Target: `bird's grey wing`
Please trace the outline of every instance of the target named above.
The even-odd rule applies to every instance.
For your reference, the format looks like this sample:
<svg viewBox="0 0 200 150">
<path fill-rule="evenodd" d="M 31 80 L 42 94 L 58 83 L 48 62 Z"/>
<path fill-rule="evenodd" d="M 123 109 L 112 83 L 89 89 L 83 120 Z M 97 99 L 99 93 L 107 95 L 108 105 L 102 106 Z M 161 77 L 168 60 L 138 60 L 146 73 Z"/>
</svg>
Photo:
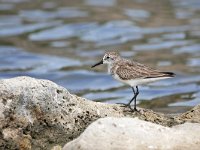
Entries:
<svg viewBox="0 0 200 150">
<path fill-rule="evenodd" d="M 116 72 L 121 79 L 126 80 L 142 78 L 151 78 L 162 77 L 164 74 L 156 70 L 142 64 L 134 62 L 129 62 L 127 61 L 120 65 L 119 66 L 116 71 Z"/>
</svg>

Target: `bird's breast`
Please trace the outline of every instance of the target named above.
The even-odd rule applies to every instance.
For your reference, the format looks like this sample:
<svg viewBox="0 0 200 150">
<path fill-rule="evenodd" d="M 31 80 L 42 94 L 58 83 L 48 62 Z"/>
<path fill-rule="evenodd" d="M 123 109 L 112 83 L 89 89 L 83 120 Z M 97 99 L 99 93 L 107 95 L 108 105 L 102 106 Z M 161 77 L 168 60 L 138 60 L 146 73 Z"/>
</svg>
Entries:
<svg viewBox="0 0 200 150">
<path fill-rule="evenodd" d="M 116 72 L 117 68 L 117 66 L 109 66 L 111 67 L 107 70 L 109 70 L 109 74 L 114 78 L 117 80 L 121 80 L 120 79 Z"/>
</svg>

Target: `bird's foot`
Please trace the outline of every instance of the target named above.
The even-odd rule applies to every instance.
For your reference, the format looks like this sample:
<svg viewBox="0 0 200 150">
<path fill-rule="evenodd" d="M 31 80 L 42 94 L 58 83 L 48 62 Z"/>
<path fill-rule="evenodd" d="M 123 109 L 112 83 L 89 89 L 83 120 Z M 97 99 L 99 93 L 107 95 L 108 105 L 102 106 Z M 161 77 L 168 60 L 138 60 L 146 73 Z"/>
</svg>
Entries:
<svg viewBox="0 0 200 150">
<path fill-rule="evenodd" d="M 134 107 L 133 109 L 129 103 L 128 104 L 122 103 L 116 103 L 121 105 L 121 107 L 128 107 L 129 108 L 131 112 L 139 112 L 139 110 Z"/>
<path fill-rule="evenodd" d="M 119 103 L 115 103 L 121 105 L 121 107 L 127 107 L 131 104 Z"/>
<path fill-rule="evenodd" d="M 139 112 L 139 110 L 134 107 L 135 108 L 130 107 L 132 106 L 130 105 L 128 106 L 131 112 Z"/>
<path fill-rule="evenodd" d="M 133 112 L 139 112 L 139 110 L 135 108 L 134 109 L 130 108 Z"/>
</svg>

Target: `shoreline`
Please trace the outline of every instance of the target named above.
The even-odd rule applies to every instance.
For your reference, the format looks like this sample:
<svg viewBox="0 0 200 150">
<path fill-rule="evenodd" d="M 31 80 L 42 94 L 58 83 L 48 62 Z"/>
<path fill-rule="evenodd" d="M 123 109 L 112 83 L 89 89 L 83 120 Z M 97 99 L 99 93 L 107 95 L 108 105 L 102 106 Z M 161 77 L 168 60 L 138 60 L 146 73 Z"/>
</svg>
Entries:
<svg viewBox="0 0 200 150">
<path fill-rule="evenodd" d="M 12 149 L 16 148 L 21 149 L 50 149 L 54 146 L 59 145 L 63 146 L 70 141 L 76 138 L 92 123 L 101 118 L 109 117 L 120 118 L 128 117 L 129 118 L 133 118 L 137 117 L 139 119 L 166 127 L 169 127 L 185 123 L 186 122 L 200 123 L 200 105 L 196 106 L 191 110 L 181 114 L 173 116 L 155 112 L 147 109 L 139 108 L 140 112 L 135 112 L 133 113 L 122 107 L 116 104 L 107 104 L 88 100 L 69 93 L 68 90 L 56 84 L 51 81 L 22 76 L 14 78 L 0 80 L 0 100 L 1 98 L 0 107 L 0 131 L 2 136 L 0 140 L 0 148 L 5 147 Z"/>
</svg>

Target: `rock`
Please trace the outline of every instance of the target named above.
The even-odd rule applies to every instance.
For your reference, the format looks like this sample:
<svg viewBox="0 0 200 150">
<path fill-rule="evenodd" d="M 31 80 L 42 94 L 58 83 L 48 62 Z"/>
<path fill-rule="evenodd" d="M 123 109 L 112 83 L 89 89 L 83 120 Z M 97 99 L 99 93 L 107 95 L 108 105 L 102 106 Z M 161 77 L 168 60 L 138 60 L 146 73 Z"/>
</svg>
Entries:
<svg viewBox="0 0 200 150">
<path fill-rule="evenodd" d="M 196 134 L 200 132 L 200 125 L 197 123 L 187 123 L 180 125 L 175 126 L 171 128 L 159 125 L 149 122 L 140 120 L 137 118 L 115 118 L 109 117 L 107 118 L 103 118 L 96 121 L 89 126 L 78 138 L 71 142 L 70 142 L 64 146 L 63 150 L 96 150 L 138 150 L 136 149 L 143 150 L 155 149 L 164 150 L 168 149 L 171 150 L 180 150 L 178 149 L 184 150 L 191 149 L 195 150 L 199 150 L 200 144 L 200 134 Z"/>
<path fill-rule="evenodd" d="M 30 77 L 18 77 L 16 78 L 0 80 L 0 149 L 18 149 L 27 150 L 31 149 L 38 150 L 42 149 L 47 150 L 51 149 L 57 145 L 63 146 L 66 143 L 74 139 L 82 133 L 88 125 L 100 118 L 109 117 L 138 117 L 139 119 L 148 121 L 165 126 L 171 126 L 182 123 L 186 121 L 184 116 L 178 119 L 179 118 L 164 115 L 160 113 L 156 113 L 150 110 L 144 109 L 140 109 L 140 112 L 130 112 L 128 108 L 121 107 L 118 105 L 94 102 L 71 94 L 64 88 L 50 81 L 46 80 L 35 79 Z M 190 115 L 194 122 L 200 118 L 194 114 L 194 119 L 191 111 Z"/>
<path fill-rule="evenodd" d="M 50 150 L 62 150 L 62 147 L 58 145 L 56 146 L 55 146 Z"/>
<path fill-rule="evenodd" d="M 193 122 L 200 123 L 200 105 L 195 106 L 192 110 L 191 108 L 191 110 L 179 115 L 174 117 L 175 121 L 179 123 L 188 122 Z"/>
<path fill-rule="evenodd" d="M 101 103 L 93 102 L 69 93 L 65 88 L 61 87 L 50 81 L 46 80 L 41 80 L 28 77 L 19 77 L 10 79 L 0 80 L 0 149 L 50 149 L 56 145 L 62 145 L 76 137 L 91 123 L 99 118 L 108 116 L 119 117 L 127 116 L 132 117 L 137 116 L 142 119 L 164 125 L 169 125 L 174 124 L 172 120 L 162 114 L 159 114 L 152 111 L 141 109 L 141 113 L 132 113 L 117 105 L 110 105 Z"/>
</svg>

